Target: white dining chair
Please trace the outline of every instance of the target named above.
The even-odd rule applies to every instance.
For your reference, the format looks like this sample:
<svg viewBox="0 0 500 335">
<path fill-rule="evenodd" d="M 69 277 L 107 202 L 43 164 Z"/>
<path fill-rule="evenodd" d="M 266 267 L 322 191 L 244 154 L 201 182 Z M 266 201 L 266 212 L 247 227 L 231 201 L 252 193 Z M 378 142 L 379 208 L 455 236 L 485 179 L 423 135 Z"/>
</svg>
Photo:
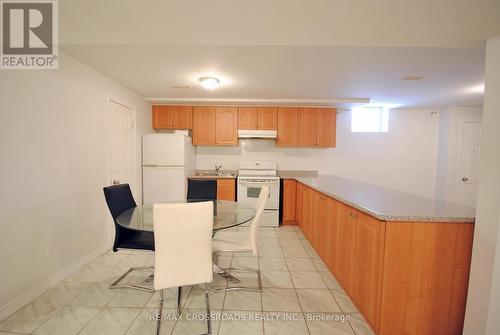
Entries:
<svg viewBox="0 0 500 335">
<path fill-rule="evenodd" d="M 257 242 L 258 230 L 260 219 L 269 195 L 270 190 L 268 186 L 262 186 L 256 205 L 256 214 L 251 223 L 249 229 L 242 230 L 239 227 L 237 231 L 231 230 L 225 230 L 217 232 L 213 240 L 213 251 L 214 263 L 216 263 L 217 257 L 220 253 L 226 252 L 237 253 L 247 253 L 251 252 L 253 255 L 258 256 Z M 222 270 L 228 273 L 235 271 L 255 272 L 257 274 L 258 286 L 257 288 L 242 287 L 232 287 L 219 289 L 215 288 L 213 289 L 217 291 L 224 290 L 228 291 L 233 290 L 262 291 L 261 276 L 259 268 L 256 269 L 243 267 L 232 267 L 223 269 Z"/>
<path fill-rule="evenodd" d="M 155 246 L 155 257 L 154 290 L 160 290 L 159 316 L 157 322 L 157 334 L 159 334 L 163 303 L 163 289 L 178 287 L 177 311 L 181 314 L 181 286 L 205 284 L 205 295 L 207 310 L 207 324 L 208 330 L 207 334 L 211 334 L 211 322 L 208 292 L 213 278 L 212 261 L 213 201 L 205 202 L 170 204 L 153 204 L 153 215 Z"/>
</svg>

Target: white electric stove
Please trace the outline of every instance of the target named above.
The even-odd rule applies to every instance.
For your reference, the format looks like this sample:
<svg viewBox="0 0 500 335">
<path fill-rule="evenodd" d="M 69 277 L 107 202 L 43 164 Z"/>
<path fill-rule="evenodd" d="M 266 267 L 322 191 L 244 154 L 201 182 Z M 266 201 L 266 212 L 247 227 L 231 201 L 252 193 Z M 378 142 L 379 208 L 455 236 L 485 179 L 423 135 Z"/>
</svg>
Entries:
<svg viewBox="0 0 500 335">
<path fill-rule="evenodd" d="M 246 162 L 240 162 L 238 174 L 238 190 L 237 194 L 239 202 L 255 206 L 260 193 L 261 188 L 264 184 L 269 187 L 270 191 L 269 197 L 262 215 L 260 225 L 262 226 L 279 227 L 279 208 L 280 186 L 280 179 L 277 175 L 276 166 L 276 162 L 264 161 L 248 161 Z"/>
</svg>

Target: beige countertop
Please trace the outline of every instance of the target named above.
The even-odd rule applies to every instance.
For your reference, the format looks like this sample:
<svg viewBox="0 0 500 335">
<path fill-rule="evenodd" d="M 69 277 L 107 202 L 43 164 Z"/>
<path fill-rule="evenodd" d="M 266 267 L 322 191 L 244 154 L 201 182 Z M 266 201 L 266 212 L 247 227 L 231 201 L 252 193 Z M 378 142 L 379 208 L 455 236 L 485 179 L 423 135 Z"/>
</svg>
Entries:
<svg viewBox="0 0 500 335">
<path fill-rule="evenodd" d="M 318 175 L 318 171 L 316 170 L 278 170 L 277 173 L 280 178 L 285 179 L 294 179 L 298 177 L 317 177 Z"/>
<path fill-rule="evenodd" d="M 194 175 L 192 175 L 188 176 L 188 179 L 235 179 L 237 176 L 237 171 L 233 170 L 222 170 L 221 169 L 220 174 L 216 175 L 214 171 L 212 170 L 196 170 Z M 213 173 L 215 174 L 207 174 L 209 173 Z"/>
<path fill-rule="evenodd" d="M 321 175 L 314 177 L 304 177 L 300 174 L 295 175 L 289 174 L 285 178 L 292 178 L 322 193 L 349 205 L 380 220 L 389 221 L 430 222 L 445 222 L 454 223 L 458 222 L 473 223 L 475 219 L 475 209 L 473 208 L 426 197 L 376 186 L 328 175 Z"/>
</svg>

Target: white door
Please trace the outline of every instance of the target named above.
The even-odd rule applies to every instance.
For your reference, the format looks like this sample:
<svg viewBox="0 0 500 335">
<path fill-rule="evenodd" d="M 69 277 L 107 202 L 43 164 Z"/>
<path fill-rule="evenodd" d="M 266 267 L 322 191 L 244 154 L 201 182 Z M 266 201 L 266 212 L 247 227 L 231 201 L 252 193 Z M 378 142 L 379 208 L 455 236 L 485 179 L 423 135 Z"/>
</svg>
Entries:
<svg viewBox="0 0 500 335">
<path fill-rule="evenodd" d="M 143 203 L 147 204 L 182 201 L 186 199 L 186 185 L 187 181 L 184 167 L 143 167 Z"/>
<path fill-rule="evenodd" d="M 109 131 L 110 135 L 110 184 L 119 184 L 128 183 L 135 187 L 135 153 L 136 151 L 134 133 L 134 119 L 133 110 L 127 107 L 110 100 L 109 103 L 110 123 L 110 127 Z"/>
<path fill-rule="evenodd" d="M 145 134 L 142 139 L 143 149 L 143 166 L 185 166 L 184 148 L 186 136 L 173 134 Z"/>
<path fill-rule="evenodd" d="M 481 123 L 477 122 L 465 122 L 463 125 L 460 169 L 458 195 L 459 202 L 465 205 L 475 207 L 476 203 L 477 186 L 479 173 L 480 144 L 481 138 Z"/>
</svg>

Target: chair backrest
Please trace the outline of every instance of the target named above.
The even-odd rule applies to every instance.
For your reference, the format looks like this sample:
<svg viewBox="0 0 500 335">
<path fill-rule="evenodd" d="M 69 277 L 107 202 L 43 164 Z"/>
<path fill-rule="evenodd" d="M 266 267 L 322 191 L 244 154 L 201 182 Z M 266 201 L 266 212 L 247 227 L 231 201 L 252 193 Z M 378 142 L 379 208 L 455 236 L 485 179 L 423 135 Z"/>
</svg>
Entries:
<svg viewBox="0 0 500 335">
<path fill-rule="evenodd" d="M 256 214 L 250 226 L 250 240 L 253 254 L 257 256 L 257 242 L 258 228 L 261 216 L 264 209 L 269 196 L 270 190 L 268 186 L 262 186 L 256 205 L 255 210 L 256 208 Z"/>
<path fill-rule="evenodd" d="M 206 202 L 169 204 L 153 204 L 153 215 L 155 246 L 155 263 L 154 286 L 155 290 L 166 288 L 212 282 L 213 277 L 212 260 L 213 201 Z"/>
<path fill-rule="evenodd" d="M 137 206 L 132 194 L 129 184 L 120 184 L 102 188 L 104 193 L 108 207 L 114 220 L 123 212 L 129 209 Z"/>
<path fill-rule="evenodd" d="M 188 187 L 187 198 L 188 200 L 193 199 L 197 199 L 216 200 L 217 196 L 217 181 L 210 179 L 188 179 Z"/>
<path fill-rule="evenodd" d="M 118 224 L 116 220 L 119 215 L 125 211 L 129 209 L 137 206 L 132 194 L 129 184 L 121 184 L 102 188 L 104 192 L 106 202 L 114 222 L 115 230 L 115 237 L 113 247 L 113 251 L 117 251 L 121 241 L 125 240 L 135 234 L 136 232 L 126 229 L 122 227 Z"/>
</svg>

